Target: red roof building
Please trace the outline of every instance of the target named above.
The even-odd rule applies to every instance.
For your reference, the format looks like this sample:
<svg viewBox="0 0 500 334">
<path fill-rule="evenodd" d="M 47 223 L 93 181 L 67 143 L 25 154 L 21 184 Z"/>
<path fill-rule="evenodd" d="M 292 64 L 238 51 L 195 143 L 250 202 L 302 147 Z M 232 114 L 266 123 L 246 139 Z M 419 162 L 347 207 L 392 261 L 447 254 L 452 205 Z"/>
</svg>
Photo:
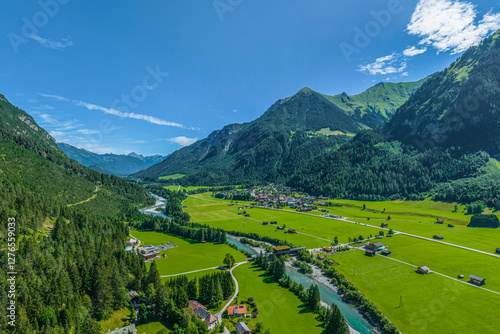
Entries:
<svg viewBox="0 0 500 334">
<path fill-rule="evenodd" d="M 234 305 L 228 307 L 228 315 L 230 316 L 235 315 L 239 315 L 239 316 L 243 315 L 247 313 L 246 305 Z"/>
</svg>

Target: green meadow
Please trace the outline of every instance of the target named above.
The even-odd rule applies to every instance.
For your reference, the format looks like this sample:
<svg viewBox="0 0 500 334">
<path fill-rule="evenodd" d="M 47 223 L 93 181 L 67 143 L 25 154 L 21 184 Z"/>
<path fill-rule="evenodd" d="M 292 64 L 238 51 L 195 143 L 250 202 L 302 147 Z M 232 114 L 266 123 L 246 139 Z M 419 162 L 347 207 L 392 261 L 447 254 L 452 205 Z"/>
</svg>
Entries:
<svg viewBox="0 0 500 334">
<path fill-rule="evenodd" d="M 244 264 L 234 269 L 234 274 L 239 283 L 240 290 L 237 301 L 246 300 L 252 296 L 257 306 L 259 314 L 255 322 L 261 321 L 265 330 L 270 329 L 270 333 L 321 333 L 323 329 L 320 327 L 320 323 L 316 319 L 316 315 L 308 311 L 298 297 L 288 290 L 280 286 L 272 277 L 268 275 L 259 267 L 249 264 Z M 225 323 L 227 318 L 222 318 Z"/>
<path fill-rule="evenodd" d="M 170 175 L 159 177 L 160 180 L 174 180 L 179 179 L 185 176 L 185 174 L 174 174 Z"/>
<path fill-rule="evenodd" d="M 238 214 L 238 204 L 231 206 L 224 202 L 189 197 L 183 204 L 188 207 L 184 210 L 190 214 L 192 222 L 203 223 L 230 231 L 239 231 L 263 235 L 288 241 L 297 246 L 305 246 L 309 248 L 316 248 L 331 245 L 336 235 L 341 243 L 347 243 L 349 237 L 355 238 L 362 234 L 366 239 L 370 234 L 374 235 L 378 234 L 378 229 L 309 215 L 305 215 L 284 211 L 260 208 L 246 209 L 251 217 L 244 217 Z M 299 232 L 298 234 L 289 234 L 277 229 L 275 225 L 262 225 L 262 221 L 276 220 L 278 225 L 284 225 Z"/>
<path fill-rule="evenodd" d="M 245 260 L 245 256 L 240 252 L 232 248 L 225 244 L 205 243 L 206 244 L 191 241 L 191 240 L 165 233 L 148 231 L 132 231 L 131 234 L 141 241 L 141 245 L 160 245 L 168 242 L 178 246 L 161 252 L 167 256 L 156 260 L 156 264 L 160 275 L 169 275 L 183 273 L 201 269 L 209 268 L 223 265 L 223 260 L 226 253 L 231 253 L 237 262 L 241 262 Z M 150 263 L 146 263 L 149 269 Z"/>
<path fill-rule="evenodd" d="M 454 278 L 461 274 L 465 275 L 464 281 L 468 281 L 468 276 L 472 274 L 481 277 L 486 278 L 485 288 L 500 292 L 500 258 L 435 242 L 420 239 L 403 235 L 397 235 L 392 237 L 384 238 L 380 240 L 384 245 L 388 246 L 392 253 L 392 258 L 413 264 L 417 266 L 426 266 L 435 271 Z M 385 260 L 391 261 L 389 258 Z"/>
<path fill-rule="evenodd" d="M 396 324 L 402 333 L 500 333 L 500 321 L 497 307 L 500 303 L 500 295 L 479 289 L 435 274 L 421 275 L 416 273 L 413 267 L 378 256 L 372 257 L 365 256 L 360 250 L 331 256 L 340 264 L 336 268 L 385 314 L 388 318 Z M 486 287 L 490 288 L 487 282 Z M 449 259 L 455 261 L 458 259 Z"/>
</svg>

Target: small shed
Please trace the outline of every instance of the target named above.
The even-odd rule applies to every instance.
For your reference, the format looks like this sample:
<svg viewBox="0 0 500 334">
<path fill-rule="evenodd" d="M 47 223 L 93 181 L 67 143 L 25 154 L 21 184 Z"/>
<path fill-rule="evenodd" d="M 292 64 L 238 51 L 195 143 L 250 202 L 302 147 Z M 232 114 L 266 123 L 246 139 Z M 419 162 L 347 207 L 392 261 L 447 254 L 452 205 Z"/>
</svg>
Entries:
<svg viewBox="0 0 500 334">
<path fill-rule="evenodd" d="M 421 274 L 426 274 L 430 272 L 430 269 L 426 266 L 420 266 L 419 268 L 418 266 L 417 272 Z"/>
<path fill-rule="evenodd" d="M 500 254 L 500 248 L 496 248 L 496 253 L 499 254 Z"/>
<path fill-rule="evenodd" d="M 235 324 L 236 333 L 239 334 L 250 334 L 251 332 L 247 325 L 243 322 L 239 322 Z"/>
<path fill-rule="evenodd" d="M 375 256 L 376 254 L 376 252 L 374 250 L 370 249 L 366 249 L 365 251 L 365 255 L 369 256 L 372 257 L 370 256 Z"/>
<path fill-rule="evenodd" d="M 439 235 L 434 235 L 433 238 L 439 240 L 443 240 L 444 239 L 443 236 Z"/>
<path fill-rule="evenodd" d="M 392 254 L 390 250 L 386 248 L 382 250 L 381 254 L 385 256 L 391 256 Z"/>
<path fill-rule="evenodd" d="M 479 277 L 480 276 L 470 275 L 469 278 L 471 283 L 475 284 L 476 285 L 484 285 L 485 283 L 485 278 Z"/>
<path fill-rule="evenodd" d="M 452 224 L 448 224 L 448 228 L 449 227 L 453 228 L 455 226 Z"/>
</svg>

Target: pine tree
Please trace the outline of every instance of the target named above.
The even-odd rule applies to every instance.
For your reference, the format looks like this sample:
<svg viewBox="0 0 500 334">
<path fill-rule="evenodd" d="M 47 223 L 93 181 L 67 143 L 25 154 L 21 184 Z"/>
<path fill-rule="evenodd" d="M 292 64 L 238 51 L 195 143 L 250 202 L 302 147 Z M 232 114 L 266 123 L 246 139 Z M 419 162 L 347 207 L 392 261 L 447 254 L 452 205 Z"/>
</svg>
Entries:
<svg viewBox="0 0 500 334">
<path fill-rule="evenodd" d="M 190 300 L 197 300 L 198 298 L 198 281 L 196 277 L 190 281 L 189 282 L 187 288 L 187 295 Z"/>
<path fill-rule="evenodd" d="M 345 320 L 337 306 L 334 304 L 332 304 L 331 309 L 325 328 L 325 333 L 330 334 L 347 334 L 349 333 L 349 329 L 347 325 L 346 324 Z"/>
<path fill-rule="evenodd" d="M 313 311 L 315 311 L 319 310 L 320 304 L 320 296 L 319 289 L 317 285 L 313 285 L 309 288 L 308 293 L 308 304 L 309 308 Z"/>
</svg>

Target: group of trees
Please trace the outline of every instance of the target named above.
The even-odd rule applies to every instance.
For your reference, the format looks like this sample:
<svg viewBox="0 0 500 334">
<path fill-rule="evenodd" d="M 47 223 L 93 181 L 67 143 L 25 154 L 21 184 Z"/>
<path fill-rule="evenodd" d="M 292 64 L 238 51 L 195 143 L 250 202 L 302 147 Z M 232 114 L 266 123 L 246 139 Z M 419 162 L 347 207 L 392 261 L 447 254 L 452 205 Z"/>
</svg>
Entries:
<svg viewBox="0 0 500 334">
<path fill-rule="evenodd" d="M 319 320 L 323 322 L 325 327 L 324 333 L 333 333 L 346 334 L 350 332 L 344 318 L 334 303 L 330 308 L 323 307 L 321 304 L 319 289 L 317 285 L 312 285 L 308 290 L 301 284 L 294 282 L 286 273 L 284 258 L 279 258 L 273 255 L 269 258 L 261 253 L 255 260 L 255 264 L 266 270 L 282 286 L 288 289 L 300 298 L 305 304 L 310 311 L 318 314 Z"/>
<path fill-rule="evenodd" d="M 196 299 L 203 304 L 211 308 L 218 308 L 224 299 L 230 297 L 234 290 L 234 283 L 230 274 L 227 270 L 222 272 L 212 274 L 199 278 L 199 287 L 198 298 L 191 298 Z"/>
</svg>

